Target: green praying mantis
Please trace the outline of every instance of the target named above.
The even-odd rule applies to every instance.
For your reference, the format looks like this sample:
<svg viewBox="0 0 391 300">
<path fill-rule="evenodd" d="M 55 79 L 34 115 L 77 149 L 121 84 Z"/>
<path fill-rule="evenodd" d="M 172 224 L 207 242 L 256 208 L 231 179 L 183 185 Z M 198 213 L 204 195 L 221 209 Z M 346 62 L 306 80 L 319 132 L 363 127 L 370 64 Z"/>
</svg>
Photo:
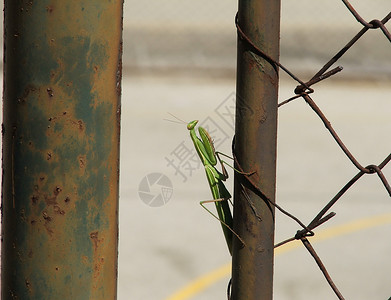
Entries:
<svg viewBox="0 0 391 300">
<path fill-rule="evenodd" d="M 252 187 L 252 191 L 258 195 L 268 206 L 274 219 L 273 206 L 295 221 L 308 232 L 311 233 L 313 232 L 303 224 L 299 219 L 288 212 L 280 206 L 269 199 L 249 176 L 256 172 L 244 172 L 239 165 L 239 171 L 221 159 L 219 155 L 230 157 L 220 152 L 215 151 L 214 145 L 212 139 L 207 130 L 200 126 L 198 128 L 199 138 L 197 135 L 195 128 L 198 123 L 198 119 L 187 124 L 187 128 L 190 132 L 190 136 L 200 159 L 204 167 L 209 185 L 213 196 L 213 200 L 201 201 L 199 204 L 221 223 L 222 228 L 230 254 L 232 255 L 232 247 L 233 235 L 235 235 L 245 247 L 245 242 L 233 229 L 233 220 L 229 204 L 231 196 L 223 182 L 228 178 L 228 174 L 224 166 L 224 163 L 234 169 L 234 171 L 245 176 Z M 206 208 L 204 204 L 212 202 L 216 203 L 215 204 L 218 216 L 214 215 L 210 210 Z M 246 191 L 243 190 L 248 202 L 256 217 L 261 220 L 253 204 Z M 218 161 L 220 163 L 222 172 L 219 172 L 216 167 Z M 239 163 L 235 160 L 237 164 Z"/>
<path fill-rule="evenodd" d="M 209 185 L 213 196 L 213 200 L 203 201 L 199 202 L 201 206 L 221 222 L 222 228 L 230 254 L 232 255 L 232 246 L 233 234 L 244 244 L 243 240 L 232 230 L 233 220 L 229 204 L 229 199 L 232 197 L 223 182 L 228 178 L 228 174 L 224 166 L 224 161 L 220 158 L 219 154 L 226 156 L 222 153 L 215 151 L 214 145 L 211 137 L 204 127 L 198 126 L 198 132 L 200 137 L 197 136 L 195 128 L 199 120 L 195 120 L 188 123 L 186 128 L 190 131 L 190 135 L 197 153 L 204 167 Z M 206 208 L 204 204 L 214 202 L 217 210 L 218 217 Z M 220 163 L 222 172 L 219 172 L 216 167 L 218 161 Z"/>
<path fill-rule="evenodd" d="M 198 128 L 199 138 L 197 135 L 195 128 L 198 123 L 198 119 L 187 124 L 187 128 L 190 132 L 190 136 L 200 159 L 204 167 L 209 185 L 213 196 L 213 200 L 201 201 L 199 204 L 221 223 L 222 228 L 230 254 L 232 255 L 232 243 L 234 234 L 240 240 L 243 246 L 246 245 L 242 238 L 233 230 L 233 219 L 229 205 L 231 196 L 223 182 L 228 178 L 228 174 L 223 164 L 231 167 L 236 172 L 244 176 L 248 182 L 253 192 L 266 203 L 274 220 L 274 212 L 272 207 L 274 207 L 287 216 L 297 222 L 309 235 L 313 235 L 312 230 L 314 227 L 308 227 L 296 217 L 284 209 L 276 203 L 270 200 L 249 176 L 257 172 L 244 172 L 235 156 L 232 158 L 235 162 L 239 170 L 231 166 L 221 159 L 219 155 L 230 157 L 220 152 L 215 151 L 214 145 L 212 139 L 207 130 L 200 126 Z M 245 189 L 242 190 L 246 197 L 248 204 L 251 208 L 255 216 L 260 220 L 262 220 Z M 218 216 L 214 215 L 211 211 L 206 208 L 204 204 L 212 202 L 216 203 L 215 204 Z M 318 226 L 326 221 L 335 215 L 335 213 L 331 213 L 319 220 Z M 219 172 L 216 167 L 218 161 L 220 163 L 222 172 Z"/>
</svg>

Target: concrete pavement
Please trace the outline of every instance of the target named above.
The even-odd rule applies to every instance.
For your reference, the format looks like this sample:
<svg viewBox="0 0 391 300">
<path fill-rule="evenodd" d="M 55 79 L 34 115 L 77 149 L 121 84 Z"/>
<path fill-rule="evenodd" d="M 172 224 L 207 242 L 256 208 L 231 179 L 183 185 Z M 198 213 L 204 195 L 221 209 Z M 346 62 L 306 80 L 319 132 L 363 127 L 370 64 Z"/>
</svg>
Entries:
<svg viewBox="0 0 391 300">
<path fill-rule="evenodd" d="M 229 113 L 222 117 L 221 107 L 229 106 L 235 89 L 235 80 L 176 76 L 154 77 L 128 77 L 124 78 L 123 89 L 121 157 L 119 299 L 166 299 L 196 279 L 229 263 L 230 258 L 218 223 L 198 205 L 199 201 L 210 199 L 210 192 L 202 169 L 176 168 L 170 160 L 179 159 L 178 149 L 190 149 L 191 145 L 185 125 L 164 121 L 169 112 L 184 120 L 200 119 L 210 124 L 214 121 L 220 129 L 218 150 L 228 153 L 233 132 L 229 122 Z M 379 223 L 380 216 L 391 212 L 391 200 L 375 174 L 364 177 L 348 191 L 333 209 L 338 215 L 319 229 L 326 229 L 358 221 L 358 225 L 348 225 L 355 230 L 338 229 L 326 239 L 313 244 L 346 299 L 387 299 L 391 294 L 388 272 L 391 266 L 390 253 L 391 217 Z M 357 172 L 333 140 L 319 119 L 301 99 L 279 108 L 277 201 L 307 223 Z M 359 82 L 339 83 L 330 80 L 317 86 L 313 98 L 322 109 L 348 147 L 363 165 L 381 162 L 391 151 L 390 131 L 391 89 L 389 82 L 364 84 Z M 300 247 L 275 256 L 275 299 L 336 299 L 314 262 L 304 248 Z M 173 193 L 169 202 L 160 207 L 149 207 L 139 197 L 140 182 L 151 173 L 164 174 L 172 183 Z M 175 299 L 224 299 L 229 274 L 223 279 L 211 282 L 206 288 L 199 287 L 189 297 Z M 292 236 L 298 228 L 293 222 L 277 214 L 276 241 Z M 295 84 L 284 80 L 280 86 L 280 100 L 288 98 Z M 386 167 L 383 172 L 391 178 L 390 168 Z M 160 191 L 151 186 L 151 195 Z M 373 222 L 363 222 L 371 217 Z"/>
</svg>

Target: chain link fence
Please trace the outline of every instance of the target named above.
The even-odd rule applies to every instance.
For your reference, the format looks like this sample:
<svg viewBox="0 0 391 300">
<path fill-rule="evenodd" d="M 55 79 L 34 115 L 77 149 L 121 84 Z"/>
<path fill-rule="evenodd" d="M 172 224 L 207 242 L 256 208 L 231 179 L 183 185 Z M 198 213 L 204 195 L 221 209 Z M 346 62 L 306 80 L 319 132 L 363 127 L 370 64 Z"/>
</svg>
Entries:
<svg viewBox="0 0 391 300">
<path fill-rule="evenodd" d="M 322 110 L 317 104 L 313 86 L 322 81 L 335 77 L 355 78 L 367 81 L 373 77 L 388 81 L 391 76 L 391 36 L 387 28 L 391 13 L 391 2 L 378 0 L 374 1 L 306 1 L 299 1 L 282 1 L 281 54 L 280 63 L 256 46 L 240 28 L 240 24 L 236 24 L 238 36 L 247 43 L 253 53 L 274 66 L 283 75 L 291 78 L 299 84 L 294 91 L 294 96 L 281 102 L 279 106 L 289 105 L 293 101 L 303 100 L 320 120 L 347 159 L 357 170 L 356 174 L 342 183 L 334 196 L 323 204 L 323 208 L 307 223 L 278 204 L 271 203 L 268 196 L 251 180 L 251 176 L 242 175 L 243 184 L 265 201 L 296 222 L 297 227 L 293 229 L 291 237 L 274 246 L 278 247 L 298 239 L 312 257 L 338 299 L 344 299 L 343 293 L 338 290 L 338 282 L 334 282 L 321 258 L 312 246 L 310 240 L 319 227 L 335 216 L 334 210 L 337 202 L 343 201 L 346 192 L 360 180 L 371 175 L 377 179 L 387 195 L 391 195 L 391 188 L 384 171 L 391 158 L 390 153 L 365 165 L 345 143 L 327 117 L 327 112 Z M 151 2 L 147 5 L 140 5 L 138 10 L 133 11 L 134 18 L 128 17 L 130 23 L 125 24 L 125 65 L 134 71 L 146 69 L 167 71 L 172 70 L 206 70 L 234 74 L 236 66 L 236 31 L 233 17 L 236 12 L 236 2 L 229 3 L 200 1 L 195 3 L 175 1 L 165 3 L 165 5 L 173 4 L 170 10 L 165 6 L 160 11 L 158 3 Z M 244 172 L 252 171 L 242 169 L 239 161 L 235 160 L 237 169 Z M 147 6 L 149 19 L 144 16 L 142 11 Z M 311 79 L 307 81 L 300 79 L 309 75 Z M 127 3 L 127 13 L 131 7 L 132 2 Z M 355 107 L 351 107 L 351 114 L 355 114 Z M 352 135 L 358 130 L 352 127 Z M 319 174 L 325 171 L 318 169 Z"/>
<path fill-rule="evenodd" d="M 140 71 L 145 70 L 163 71 L 182 70 L 217 72 L 234 77 L 236 64 L 236 37 L 233 19 L 237 9 L 237 1 L 227 1 L 223 0 L 211 1 L 202 0 L 196 1 L 186 1 L 172 0 L 163 2 L 156 0 L 145 2 L 131 0 L 125 2 L 124 31 L 125 50 L 124 55 L 124 70 Z M 318 1 L 304 0 L 281 2 L 281 62 L 302 74 L 309 74 L 319 68 L 330 52 L 335 52 L 345 44 L 360 27 L 360 23 L 352 22 L 352 17 L 341 1 L 318 0 Z M 357 42 L 355 47 L 344 56 L 341 62 L 345 68 L 343 76 L 356 77 L 372 77 L 386 79 L 391 77 L 391 53 L 384 39 L 379 38 L 380 32 L 372 31 Z M 364 19 L 372 20 L 391 10 L 391 0 L 356 0 L 351 2 Z"/>
<path fill-rule="evenodd" d="M 335 51 L 330 50 L 325 63 L 312 77 L 309 81 L 304 82 L 285 65 L 280 63 L 266 53 L 252 41 L 240 27 L 238 20 L 236 20 L 237 31 L 240 39 L 246 43 L 250 51 L 267 62 L 272 65 L 277 72 L 278 68 L 299 84 L 294 91 L 294 96 L 279 103 L 279 107 L 298 99 L 303 99 L 322 122 L 332 137 L 346 157 L 358 171 L 347 183 L 343 184 L 341 188 L 329 202 L 325 203 L 324 207 L 319 211 L 308 225 L 303 222 L 297 217 L 283 208 L 278 204 L 272 202 L 268 196 L 259 188 L 258 183 L 253 180 L 250 175 L 246 175 L 247 170 L 243 170 L 235 155 L 235 151 L 234 144 L 232 150 L 236 167 L 241 172 L 238 176 L 241 178 L 243 187 L 248 186 L 251 191 L 256 194 L 270 206 L 275 206 L 281 213 L 295 221 L 300 228 L 291 237 L 275 245 L 277 247 L 296 240 L 300 240 L 309 253 L 313 258 L 332 290 L 339 299 L 345 299 L 332 279 L 321 259 L 311 244 L 309 238 L 315 235 L 314 229 L 328 221 L 335 216 L 336 212 L 330 212 L 337 202 L 341 200 L 346 192 L 365 175 L 375 174 L 387 193 L 391 198 L 391 187 L 382 169 L 391 161 L 391 153 L 385 156 L 381 161 L 367 165 L 363 165 L 349 149 L 330 122 L 326 115 L 316 103 L 312 94 L 315 92 L 312 86 L 344 70 L 341 66 L 336 66 L 336 63 L 340 63 L 350 52 L 359 47 L 361 40 L 374 31 L 379 34 L 375 36 L 384 42 L 384 50 L 390 52 L 391 40 L 391 35 L 385 24 L 391 19 L 391 11 L 385 11 L 373 19 L 367 19 L 359 13 L 357 8 L 352 5 L 348 0 L 342 0 L 343 9 L 356 19 L 359 28 L 352 32 L 351 37 Z M 356 130 L 352 127 L 352 134 Z M 253 214 L 257 215 L 256 210 Z M 381 45 L 380 42 L 375 45 Z M 354 107 L 351 112 L 354 113 Z M 249 205 L 252 206 L 249 199 Z M 363 74 L 359 74 L 363 78 Z M 230 296 L 228 292 L 228 300 Z"/>
</svg>

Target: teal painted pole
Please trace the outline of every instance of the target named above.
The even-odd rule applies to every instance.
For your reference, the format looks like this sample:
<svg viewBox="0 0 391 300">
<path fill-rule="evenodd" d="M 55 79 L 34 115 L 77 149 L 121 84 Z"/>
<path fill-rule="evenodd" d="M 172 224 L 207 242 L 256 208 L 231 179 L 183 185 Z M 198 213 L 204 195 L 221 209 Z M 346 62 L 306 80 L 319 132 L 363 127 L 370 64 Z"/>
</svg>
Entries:
<svg viewBox="0 0 391 300">
<path fill-rule="evenodd" d="M 5 28 L 3 131 L 2 234 L 1 277 L 1 289 L 2 299 L 116 299 L 117 281 L 119 154 L 122 21 L 122 0 L 43 0 L 37 1 L 5 0 Z"/>
<path fill-rule="evenodd" d="M 259 188 L 271 201 L 275 202 L 276 169 L 277 111 L 278 89 L 278 72 L 272 64 L 257 54 L 248 42 L 243 39 L 238 38 L 237 67 L 237 91 L 235 141 L 235 153 L 238 161 L 245 172 L 256 172 L 250 176 Z M 252 191 L 251 186 L 245 184 L 242 175 L 235 173 L 234 198 L 234 230 L 244 240 L 245 246 L 238 239 L 234 239 L 233 248 L 232 277 L 232 300 L 271 300 L 273 296 L 274 223 L 274 207 L 267 203 Z M 241 30 L 251 42 L 276 61 L 279 57 L 280 1 L 252 0 L 239 0 L 239 6 L 237 22 Z"/>
</svg>

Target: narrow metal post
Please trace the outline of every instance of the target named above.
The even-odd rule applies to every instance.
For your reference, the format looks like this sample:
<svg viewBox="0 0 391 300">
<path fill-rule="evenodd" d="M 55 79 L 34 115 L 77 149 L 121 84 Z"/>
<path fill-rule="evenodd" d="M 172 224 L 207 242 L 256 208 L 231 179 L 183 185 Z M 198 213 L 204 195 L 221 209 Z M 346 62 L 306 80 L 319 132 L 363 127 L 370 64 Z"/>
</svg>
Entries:
<svg viewBox="0 0 391 300">
<path fill-rule="evenodd" d="M 119 141 L 122 21 L 122 0 L 103 1 L 99 0 L 45 0 L 39 1 L 5 0 L 5 49 L 4 60 L 3 149 L 2 222 L 1 289 L 2 299 L 116 299 L 117 280 Z"/>
<path fill-rule="evenodd" d="M 260 189 L 271 201 L 275 202 L 276 156 L 278 73 L 271 63 L 254 53 L 250 44 L 239 37 L 238 42 L 237 65 L 237 92 L 236 115 L 235 150 L 236 158 L 245 172 L 256 172 L 251 175 L 252 181 L 256 182 Z M 274 207 L 269 208 L 265 201 L 261 199 L 252 192 L 250 186 L 244 186 L 243 178 L 235 173 L 234 210 L 234 229 L 244 241 L 244 246 L 238 239 L 234 239 L 233 250 L 232 283 L 231 300 L 271 300 L 273 296 L 274 221 Z M 270 57 L 277 61 L 279 57 L 279 41 L 280 1 L 254 0 L 239 0 L 238 23 L 242 31 L 255 45 L 261 49 Z"/>
</svg>

